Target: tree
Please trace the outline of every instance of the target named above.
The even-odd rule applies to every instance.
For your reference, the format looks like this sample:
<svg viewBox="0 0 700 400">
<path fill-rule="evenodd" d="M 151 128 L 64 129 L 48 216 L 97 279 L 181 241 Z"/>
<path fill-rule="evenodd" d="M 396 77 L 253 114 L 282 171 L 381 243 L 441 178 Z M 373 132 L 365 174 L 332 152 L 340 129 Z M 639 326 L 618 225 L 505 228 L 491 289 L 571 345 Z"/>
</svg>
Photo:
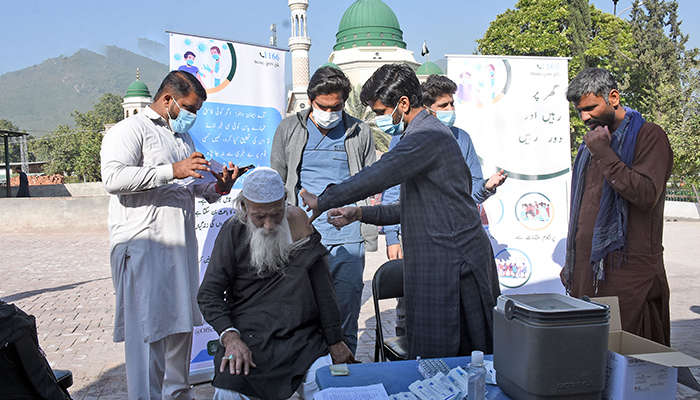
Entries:
<svg viewBox="0 0 700 400">
<path fill-rule="evenodd" d="M 21 138 L 10 138 L 8 148 L 10 162 L 13 163 L 21 162 L 21 145 L 17 142 Z M 5 119 L 0 119 L 0 130 L 4 130 L 16 132 L 27 132 L 21 129 L 10 121 Z M 28 151 L 28 161 L 36 161 L 35 155 Z M 33 139 L 33 135 L 27 135 L 25 139 L 21 140 L 29 140 Z M 4 152 L 2 158 L 4 163 Z"/>
<path fill-rule="evenodd" d="M 50 160 L 44 168 L 44 172 L 48 174 L 61 174 L 67 176 L 80 176 L 85 181 L 100 181 L 100 149 L 105 124 L 115 123 L 123 119 L 123 109 L 121 105 L 123 99 L 119 96 L 109 93 L 105 93 L 94 106 L 92 110 L 86 112 L 74 111 L 71 115 L 75 121 L 76 128 L 63 125 L 44 137 L 35 144 L 36 151 Z"/>
<path fill-rule="evenodd" d="M 477 39 L 479 53 L 491 55 L 521 55 L 559 57 L 566 57 L 571 55 L 571 41 L 567 35 L 567 28 L 569 17 L 569 12 L 563 0 L 519 0 L 515 10 L 508 9 L 505 13 L 499 15 L 490 25 L 482 39 Z"/>
<path fill-rule="evenodd" d="M 596 66 L 609 69 L 623 75 L 629 71 L 630 49 L 634 42 L 630 32 L 629 24 L 610 14 L 603 13 L 585 0 L 520 0 L 516 3 L 515 10 L 508 10 L 492 21 L 483 38 L 477 41 L 480 54 L 501 55 L 570 57 L 568 76 L 570 80 L 585 67 Z M 574 109 L 570 106 L 570 135 L 572 156 L 575 156 L 583 135 L 587 130 Z"/>
<path fill-rule="evenodd" d="M 572 59 L 570 63 L 574 67 L 569 70 L 575 74 L 586 68 L 588 64 L 585 53 L 589 46 L 592 24 L 588 0 L 565 0 L 569 14 L 567 26 L 567 35 L 571 43 L 571 53 Z"/>
<path fill-rule="evenodd" d="M 12 123 L 11 121 L 4 119 L 0 119 L 0 130 L 5 130 L 17 132 L 20 132 L 20 128 Z"/>
<path fill-rule="evenodd" d="M 375 120 L 375 115 L 370 108 L 362 103 L 360 99 L 361 85 L 358 84 L 351 92 L 345 106 L 345 111 L 350 115 L 366 123 L 370 128 L 372 132 L 375 145 L 375 149 L 381 152 L 387 152 L 391 137 L 377 127 Z"/>
<path fill-rule="evenodd" d="M 631 33 L 631 28 L 629 23 L 608 13 L 601 11 L 591 4 L 589 12 L 591 20 L 591 29 L 587 47 L 582 55 L 586 62 L 586 67 L 595 67 L 607 69 L 615 76 L 621 93 L 625 93 L 628 86 L 629 74 L 634 56 L 631 50 L 635 43 Z M 570 105 L 570 135 L 572 158 L 574 158 L 582 142 L 582 138 L 588 129 L 576 112 L 572 105 Z M 574 74 L 569 77 L 574 78 Z"/>
<path fill-rule="evenodd" d="M 631 14 L 631 32 L 635 42 L 632 52 L 633 59 L 629 73 L 629 87 L 625 95 L 628 104 L 639 111 L 648 120 L 657 123 L 667 131 L 674 153 L 674 180 L 697 182 L 700 169 L 700 122 L 698 118 L 700 107 L 700 79 L 698 75 L 698 48 L 686 50 L 688 36 L 682 34 L 677 16 L 678 1 L 652 0 L 645 0 L 643 4 L 635 2 Z"/>
</svg>

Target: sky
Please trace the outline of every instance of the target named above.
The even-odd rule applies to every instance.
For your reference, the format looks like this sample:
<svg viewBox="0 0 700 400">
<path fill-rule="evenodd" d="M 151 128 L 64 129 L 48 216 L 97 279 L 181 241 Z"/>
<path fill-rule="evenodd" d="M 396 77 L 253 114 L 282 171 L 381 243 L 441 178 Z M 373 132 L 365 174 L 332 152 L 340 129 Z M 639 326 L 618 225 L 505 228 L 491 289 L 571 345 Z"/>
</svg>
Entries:
<svg viewBox="0 0 700 400">
<path fill-rule="evenodd" d="M 49 58 L 71 55 L 83 47 L 104 55 L 106 46 L 113 45 L 168 63 L 168 37 L 165 31 L 171 31 L 243 42 L 268 45 L 270 36 L 270 24 L 277 23 L 278 46 L 287 48 L 290 34 L 290 12 L 287 0 L 213 0 L 202 2 L 179 0 L 123 0 L 116 2 L 85 0 L 56 1 L 52 0 L 24 1 L 2 0 L 0 31 L 0 47 L 3 61 L 0 65 L 0 75 L 37 64 Z M 472 54 L 477 46 L 475 40 L 482 37 L 490 22 L 509 8 L 513 8 L 517 0 L 445 0 L 441 3 L 423 0 L 384 0 L 398 17 L 408 49 L 413 51 L 417 62 L 425 62 L 420 53 L 423 41 L 427 41 L 431 61 L 443 58 L 445 54 Z M 312 72 L 326 61 L 332 50 L 341 16 L 355 0 L 311 0 L 307 15 L 308 33 L 312 42 L 310 53 L 310 68 Z M 688 47 L 700 47 L 700 24 L 692 24 L 693 17 L 700 15 L 700 0 L 678 0 L 682 31 L 690 36 Z M 594 5 L 606 12 L 613 13 L 613 0 L 595 0 Z M 631 5 L 632 0 L 619 0 L 617 7 L 618 14 Z M 620 17 L 629 19 L 629 11 L 623 11 Z M 292 58 L 287 54 L 287 70 Z"/>
</svg>

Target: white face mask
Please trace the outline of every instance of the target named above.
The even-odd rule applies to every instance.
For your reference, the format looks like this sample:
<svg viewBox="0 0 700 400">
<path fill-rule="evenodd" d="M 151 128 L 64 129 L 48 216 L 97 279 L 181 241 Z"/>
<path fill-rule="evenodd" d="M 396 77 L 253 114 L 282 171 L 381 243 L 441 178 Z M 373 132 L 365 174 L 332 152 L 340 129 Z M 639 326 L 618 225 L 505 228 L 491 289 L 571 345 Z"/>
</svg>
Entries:
<svg viewBox="0 0 700 400">
<path fill-rule="evenodd" d="M 342 117 L 342 111 L 337 111 L 329 112 L 317 109 L 317 108 L 312 106 L 313 108 L 312 115 L 313 119 L 320 128 L 325 129 L 331 129 L 338 125 Z"/>
</svg>

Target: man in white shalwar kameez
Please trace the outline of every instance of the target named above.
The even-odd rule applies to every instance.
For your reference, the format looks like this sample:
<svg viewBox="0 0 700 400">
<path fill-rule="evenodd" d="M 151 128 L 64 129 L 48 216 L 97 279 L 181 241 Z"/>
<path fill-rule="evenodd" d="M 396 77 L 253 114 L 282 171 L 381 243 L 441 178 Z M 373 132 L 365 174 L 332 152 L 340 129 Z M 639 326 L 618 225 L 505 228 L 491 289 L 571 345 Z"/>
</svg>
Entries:
<svg viewBox="0 0 700 400">
<path fill-rule="evenodd" d="M 122 121 L 109 130 L 103 140 L 101 151 L 102 179 L 107 192 L 111 194 L 108 223 L 110 236 L 112 277 L 116 295 L 114 342 L 125 341 L 127 384 L 130 399 L 193 399 L 192 390 L 188 381 L 193 326 L 202 324 L 196 301 L 199 280 L 198 255 L 194 215 L 195 197 L 202 197 L 211 203 L 230 190 L 241 171 L 231 163 L 221 174 L 211 171 L 216 180 L 204 183 L 200 174 L 210 174 L 209 163 L 201 153 L 196 152 L 193 140 L 188 133 L 207 95 L 198 80 L 186 71 L 172 71 L 167 75 L 155 96 L 153 104 L 142 112 Z"/>
</svg>

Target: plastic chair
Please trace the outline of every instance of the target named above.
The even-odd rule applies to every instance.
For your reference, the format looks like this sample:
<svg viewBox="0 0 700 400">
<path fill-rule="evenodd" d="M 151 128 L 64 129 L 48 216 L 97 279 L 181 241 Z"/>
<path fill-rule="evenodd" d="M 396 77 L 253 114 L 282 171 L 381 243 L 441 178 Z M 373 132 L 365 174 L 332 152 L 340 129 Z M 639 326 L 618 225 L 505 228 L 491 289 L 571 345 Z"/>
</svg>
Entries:
<svg viewBox="0 0 700 400">
<path fill-rule="evenodd" d="M 379 307 L 379 300 L 399 297 L 403 297 L 403 260 L 393 260 L 383 263 L 375 273 L 372 282 L 372 287 L 375 315 L 376 319 L 375 346 L 375 354 L 374 361 L 377 362 L 381 355 L 381 361 L 396 361 L 408 359 L 408 346 L 406 336 L 400 336 L 384 339 L 383 335 L 381 319 L 381 311 Z"/>
</svg>

